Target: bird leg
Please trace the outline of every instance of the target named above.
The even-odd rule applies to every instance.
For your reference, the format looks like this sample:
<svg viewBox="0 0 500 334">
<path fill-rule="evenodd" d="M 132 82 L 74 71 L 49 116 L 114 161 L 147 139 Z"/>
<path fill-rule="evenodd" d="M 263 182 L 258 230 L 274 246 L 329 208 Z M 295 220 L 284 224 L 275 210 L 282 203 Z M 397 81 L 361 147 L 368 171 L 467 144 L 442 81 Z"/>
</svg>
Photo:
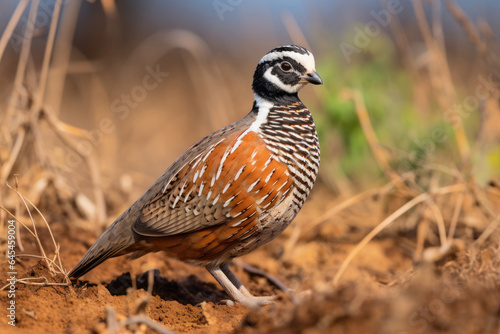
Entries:
<svg viewBox="0 0 500 334">
<path fill-rule="evenodd" d="M 217 267 L 207 267 L 207 269 L 218 282 L 224 289 L 229 296 L 236 302 L 243 305 L 250 307 L 257 307 L 268 304 L 273 303 L 272 299 L 275 299 L 275 296 L 271 296 L 257 297 L 252 295 L 244 286 L 233 273 L 229 268 L 229 266 L 227 263 Z"/>
</svg>

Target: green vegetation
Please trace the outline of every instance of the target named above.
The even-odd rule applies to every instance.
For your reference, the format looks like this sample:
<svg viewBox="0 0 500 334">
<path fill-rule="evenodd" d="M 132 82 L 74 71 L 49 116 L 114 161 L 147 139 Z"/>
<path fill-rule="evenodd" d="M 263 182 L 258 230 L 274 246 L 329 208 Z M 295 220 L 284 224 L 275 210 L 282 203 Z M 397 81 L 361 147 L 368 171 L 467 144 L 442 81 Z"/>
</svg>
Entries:
<svg viewBox="0 0 500 334">
<path fill-rule="evenodd" d="M 376 163 L 359 122 L 353 101 L 342 99 L 342 89 L 347 88 L 356 89 L 362 94 L 374 129 L 380 144 L 389 157 L 391 167 L 397 172 L 401 173 L 409 170 L 418 171 L 426 161 L 443 162 L 452 167 L 451 162 L 459 163 L 459 159 L 452 127 L 445 119 L 435 100 L 431 88 L 425 96 L 428 101 L 417 101 L 414 78 L 401 63 L 393 42 L 386 35 L 382 34 L 371 40 L 370 44 L 358 54 L 354 54 L 349 64 L 338 49 L 333 48 L 330 54 L 338 56 L 318 60 L 318 71 L 322 75 L 327 93 L 320 97 L 324 113 L 316 117 L 318 131 L 324 147 L 330 148 L 329 152 L 323 152 L 323 159 L 333 159 L 346 177 L 355 185 L 379 179 L 383 176 L 379 168 L 373 168 Z M 465 123 L 470 137 L 477 125 L 478 112 L 472 112 Z M 419 105 L 428 106 L 428 110 L 419 109 Z M 352 36 L 345 36 L 344 41 L 352 40 Z"/>
</svg>

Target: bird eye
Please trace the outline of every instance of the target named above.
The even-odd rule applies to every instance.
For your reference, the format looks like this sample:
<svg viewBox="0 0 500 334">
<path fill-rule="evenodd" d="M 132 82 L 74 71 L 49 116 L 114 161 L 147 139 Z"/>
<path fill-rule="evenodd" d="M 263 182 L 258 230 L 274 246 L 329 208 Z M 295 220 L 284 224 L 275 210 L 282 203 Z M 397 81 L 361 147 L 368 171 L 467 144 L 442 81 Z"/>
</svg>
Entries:
<svg viewBox="0 0 500 334">
<path fill-rule="evenodd" d="M 283 71 L 287 72 L 291 70 L 292 68 L 291 64 L 288 62 L 282 62 L 280 66 Z"/>
</svg>

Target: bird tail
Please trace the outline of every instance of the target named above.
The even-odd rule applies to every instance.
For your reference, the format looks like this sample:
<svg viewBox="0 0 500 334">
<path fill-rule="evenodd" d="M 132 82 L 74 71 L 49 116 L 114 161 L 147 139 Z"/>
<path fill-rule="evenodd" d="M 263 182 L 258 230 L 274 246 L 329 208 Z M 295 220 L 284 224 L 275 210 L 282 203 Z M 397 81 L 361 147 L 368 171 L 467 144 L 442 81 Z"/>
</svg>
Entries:
<svg viewBox="0 0 500 334">
<path fill-rule="evenodd" d="M 74 268 L 69 272 L 68 277 L 73 280 L 75 280 L 88 272 L 109 258 L 126 254 L 134 251 L 135 238 L 130 223 L 120 217 L 112 224 L 90 248 Z"/>
<path fill-rule="evenodd" d="M 135 257 L 139 257 L 152 250 L 150 245 L 139 237 L 132 229 L 133 224 L 139 219 L 141 210 L 145 203 L 149 203 L 155 196 L 161 192 L 164 185 L 164 180 L 169 178 L 170 172 L 168 168 L 167 170 L 137 201 L 117 218 L 114 222 L 91 247 L 75 267 L 69 272 L 68 277 L 73 280 L 77 279 L 91 270 L 109 258 L 127 254 L 135 251 Z"/>
</svg>

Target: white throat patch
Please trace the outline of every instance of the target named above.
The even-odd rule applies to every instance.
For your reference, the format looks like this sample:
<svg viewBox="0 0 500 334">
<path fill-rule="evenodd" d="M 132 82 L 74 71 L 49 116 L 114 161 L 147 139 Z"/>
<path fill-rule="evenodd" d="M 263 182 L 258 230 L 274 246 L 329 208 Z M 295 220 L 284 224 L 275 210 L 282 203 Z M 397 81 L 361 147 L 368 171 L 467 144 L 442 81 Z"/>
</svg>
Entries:
<svg viewBox="0 0 500 334">
<path fill-rule="evenodd" d="M 255 94 L 254 98 L 255 98 L 256 107 L 258 108 L 258 112 L 257 116 L 255 120 L 247 131 L 250 131 L 259 132 L 260 126 L 264 123 L 266 122 L 270 110 L 274 105 L 273 103 L 263 98 L 256 94 Z"/>
</svg>

